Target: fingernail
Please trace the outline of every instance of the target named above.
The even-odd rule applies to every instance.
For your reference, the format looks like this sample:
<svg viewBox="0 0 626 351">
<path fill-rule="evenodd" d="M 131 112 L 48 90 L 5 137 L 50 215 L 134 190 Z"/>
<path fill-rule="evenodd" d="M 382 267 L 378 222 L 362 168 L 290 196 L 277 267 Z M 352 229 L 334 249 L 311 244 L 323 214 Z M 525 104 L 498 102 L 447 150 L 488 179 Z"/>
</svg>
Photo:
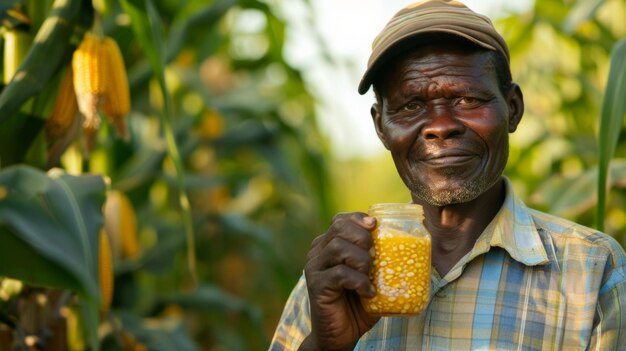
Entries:
<svg viewBox="0 0 626 351">
<path fill-rule="evenodd" d="M 375 221 L 375 219 L 376 218 L 367 216 L 363 218 L 363 223 L 368 226 L 370 226 L 374 225 Z"/>
</svg>

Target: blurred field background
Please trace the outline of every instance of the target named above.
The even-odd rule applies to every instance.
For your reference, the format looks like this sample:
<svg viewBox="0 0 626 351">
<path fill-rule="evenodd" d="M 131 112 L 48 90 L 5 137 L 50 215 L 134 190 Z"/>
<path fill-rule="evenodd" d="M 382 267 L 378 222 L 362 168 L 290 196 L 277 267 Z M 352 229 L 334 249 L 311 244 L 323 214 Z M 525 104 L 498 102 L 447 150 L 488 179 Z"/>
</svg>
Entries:
<svg viewBox="0 0 626 351">
<path fill-rule="evenodd" d="M 334 8 L 331 2 L 308 0 L 6 0 L 0 4 L 2 24 L 3 83 L 0 95 L 0 350 L 96 350 L 266 350 L 288 294 L 301 273 L 310 241 L 323 232 L 336 211 L 365 211 L 372 202 L 404 202 L 410 200 L 388 154 L 377 144 L 368 111 L 374 96 L 357 97 L 356 86 L 367 55 L 330 39 L 344 30 L 368 44 L 387 19 L 406 2 L 392 1 L 384 6 L 372 0 L 370 11 L 349 0 L 335 16 L 323 16 Z M 513 79 L 522 86 L 527 110 L 518 131 L 512 135 L 510 160 L 506 172 L 529 205 L 604 230 L 626 245 L 626 139 L 622 137 L 626 95 L 626 57 L 622 40 L 626 35 L 626 0 L 548 0 L 512 5 L 468 3 L 492 16 L 511 48 Z M 85 32 L 95 30 L 114 39 L 121 48 L 131 93 L 131 111 L 126 117 L 130 138 L 122 139 L 104 117 L 93 148 L 88 154 L 79 128 L 54 142 L 47 137 L 45 126 L 59 92 L 60 83 Z M 103 309 L 105 298 L 97 264 L 102 253 L 97 236 L 104 225 L 112 245 L 113 291 L 111 305 Z M 136 237 L 135 250 L 122 249 L 123 240 Z M 599 180 L 606 180 L 607 196 L 598 190 Z M 383 10 L 392 12 L 371 19 L 365 15 Z M 16 57 L 19 70 L 7 64 Z M 598 211 L 598 196 L 607 212 Z"/>
</svg>

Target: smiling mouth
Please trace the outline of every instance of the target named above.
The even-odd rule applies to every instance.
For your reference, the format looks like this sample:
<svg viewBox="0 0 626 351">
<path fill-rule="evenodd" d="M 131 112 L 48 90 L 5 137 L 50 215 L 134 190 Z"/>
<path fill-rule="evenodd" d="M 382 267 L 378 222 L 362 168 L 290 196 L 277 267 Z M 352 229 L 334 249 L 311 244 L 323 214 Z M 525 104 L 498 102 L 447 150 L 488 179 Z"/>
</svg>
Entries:
<svg viewBox="0 0 626 351">
<path fill-rule="evenodd" d="M 477 156 L 473 154 L 447 154 L 445 155 L 440 155 L 428 157 L 423 160 L 423 162 L 430 165 L 441 166 L 450 166 L 464 164 L 470 162 Z"/>
</svg>

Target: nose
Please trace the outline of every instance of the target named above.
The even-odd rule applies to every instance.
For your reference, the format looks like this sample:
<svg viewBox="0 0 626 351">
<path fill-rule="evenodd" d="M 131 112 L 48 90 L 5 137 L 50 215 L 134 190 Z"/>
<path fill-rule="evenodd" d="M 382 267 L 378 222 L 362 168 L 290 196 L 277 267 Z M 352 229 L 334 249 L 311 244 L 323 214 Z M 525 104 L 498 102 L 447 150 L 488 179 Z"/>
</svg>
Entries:
<svg viewBox="0 0 626 351">
<path fill-rule="evenodd" d="M 465 125 L 456 118 L 453 111 L 446 107 L 440 107 L 432 110 L 427 122 L 422 129 L 421 134 L 426 139 L 447 139 L 462 134 L 465 130 Z"/>
</svg>

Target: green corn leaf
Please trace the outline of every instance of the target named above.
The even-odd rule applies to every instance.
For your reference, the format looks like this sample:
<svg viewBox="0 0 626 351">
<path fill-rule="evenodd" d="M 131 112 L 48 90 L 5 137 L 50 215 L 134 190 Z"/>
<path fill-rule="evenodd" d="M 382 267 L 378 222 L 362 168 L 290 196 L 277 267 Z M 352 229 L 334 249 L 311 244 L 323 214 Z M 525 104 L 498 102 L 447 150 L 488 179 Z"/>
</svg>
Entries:
<svg viewBox="0 0 626 351">
<path fill-rule="evenodd" d="M 608 81 L 605 91 L 600 118 L 599 145 L 598 186 L 597 190 L 598 194 L 598 202 L 596 216 L 597 228 L 602 231 L 604 227 L 604 225 L 607 185 L 607 176 L 610 161 L 614 154 L 626 112 L 626 80 L 626 39 L 623 39 L 614 45 L 611 55 L 611 60 Z"/>
<path fill-rule="evenodd" d="M 47 17 L 49 11 L 52 5 L 52 0 L 28 0 L 28 14 L 31 19 L 33 28 L 38 30 L 41 26 Z"/>
<path fill-rule="evenodd" d="M 47 174 L 28 166 L 20 165 L 7 168 L 0 172 L 0 275 L 22 280 L 32 286 L 50 287 L 73 290 L 81 296 L 81 310 L 86 327 L 87 337 L 93 350 L 97 350 L 98 344 L 97 332 L 98 316 L 98 309 L 100 298 L 98 276 L 98 234 L 103 223 L 102 210 L 106 186 L 103 178 L 98 176 L 71 176 L 55 168 Z"/>
<path fill-rule="evenodd" d="M 40 90 L 49 78 L 53 76 L 66 53 L 66 49 L 69 45 L 69 39 L 74 29 L 75 20 L 79 12 L 81 0 L 55 0 L 50 16 L 43 23 L 34 40 L 33 45 L 11 81 L 4 89 L 0 95 L 0 124 L 12 116 L 22 105 L 26 101 Z"/>
<path fill-rule="evenodd" d="M 16 147 L 16 145 L 30 145 L 36 137 L 39 130 L 43 127 L 44 121 L 31 115 L 27 115 L 17 112 L 16 117 L 9 120 L 0 128 L 0 166 L 5 167 L 21 162 L 25 157 L 28 149 L 24 147 Z"/>
<path fill-rule="evenodd" d="M 57 262 L 40 253 L 27 242 L 21 239 L 19 235 L 5 225 L 0 225 L 0 244 L 2 248 L 0 251 L 0 275 L 18 279 L 32 286 L 46 287 L 79 291 L 83 289 L 82 285 L 79 279 Z"/>
<path fill-rule="evenodd" d="M 598 171 L 597 167 L 592 167 L 575 178 L 565 178 L 558 174 L 554 175 L 545 182 L 542 185 L 532 197 L 537 201 L 543 203 L 549 206 L 550 213 L 567 218 L 574 218 L 589 210 L 596 204 L 597 196 Z M 612 159 L 610 166 L 609 186 L 623 188 L 626 177 L 626 160 L 622 159 Z"/>
<path fill-rule="evenodd" d="M 21 165 L 7 168 L 0 173 L 0 188 L 4 195 L 0 200 L 0 224 L 7 229 L 2 238 L 26 250 L 25 245 L 33 252 L 52 262 L 74 279 L 78 285 L 68 287 L 94 297 L 99 294 L 97 278 L 97 235 L 103 222 L 101 208 L 104 201 L 105 182 L 101 176 L 70 176 L 56 169 L 47 174 L 31 167 Z M 27 280 L 28 277 L 13 276 L 17 279 L 22 279 L 33 285 L 46 285 L 44 281 L 40 283 L 37 279 Z M 0 256 L 10 255 L 11 247 L 6 245 L 0 245 Z M 3 264 L 0 268 L 0 275 L 13 268 Z M 22 258 L 26 267 L 31 259 L 28 255 Z M 17 238 L 7 239 L 7 232 L 11 233 Z M 51 275 L 43 280 L 55 280 Z"/>
</svg>

